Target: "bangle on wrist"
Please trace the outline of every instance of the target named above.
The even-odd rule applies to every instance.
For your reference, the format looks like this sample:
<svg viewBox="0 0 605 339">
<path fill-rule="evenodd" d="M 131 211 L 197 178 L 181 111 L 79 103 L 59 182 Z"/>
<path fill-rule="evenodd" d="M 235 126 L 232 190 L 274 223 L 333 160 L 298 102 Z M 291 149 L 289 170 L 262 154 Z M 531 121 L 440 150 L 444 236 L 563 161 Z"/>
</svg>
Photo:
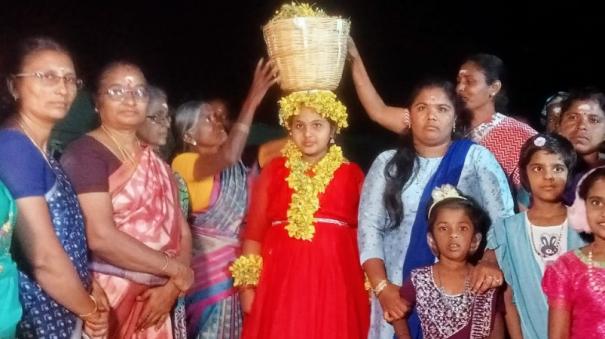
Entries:
<svg viewBox="0 0 605 339">
<path fill-rule="evenodd" d="M 388 280 L 384 279 L 380 281 L 372 291 L 377 298 L 383 290 L 387 287 L 389 283 Z"/>
<path fill-rule="evenodd" d="M 164 259 L 165 260 L 163 266 L 161 268 L 161 272 L 166 273 L 167 268 L 169 264 L 169 256 L 167 254 L 163 253 Z"/>
<path fill-rule="evenodd" d="M 233 124 L 232 128 L 241 132 L 245 134 L 248 134 L 250 130 L 250 126 L 240 122 L 237 122 Z"/>
<path fill-rule="evenodd" d="M 98 304 L 94 296 L 90 295 L 89 296 L 89 297 L 92 301 L 94 305 L 94 307 L 92 311 L 88 313 L 78 315 L 78 317 L 82 319 L 87 318 L 97 313 L 98 309 Z"/>
</svg>

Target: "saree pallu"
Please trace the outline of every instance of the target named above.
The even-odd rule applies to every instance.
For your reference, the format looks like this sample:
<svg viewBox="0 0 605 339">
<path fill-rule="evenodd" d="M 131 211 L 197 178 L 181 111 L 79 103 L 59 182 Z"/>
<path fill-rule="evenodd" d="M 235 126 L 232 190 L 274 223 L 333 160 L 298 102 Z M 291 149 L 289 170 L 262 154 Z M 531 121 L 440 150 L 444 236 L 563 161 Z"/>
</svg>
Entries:
<svg viewBox="0 0 605 339">
<path fill-rule="evenodd" d="M 179 220 L 180 206 L 178 196 L 178 190 L 170 168 L 147 146 L 138 156 L 138 163 L 137 167 L 126 162 L 109 177 L 109 192 L 111 196 L 113 209 L 113 217 L 116 228 L 141 242 L 152 249 L 164 252 L 169 255 L 179 255 L 181 234 Z M 117 276 L 94 271 L 94 277 L 107 294 L 111 306 L 109 338 L 173 338 L 173 323 L 168 317 L 158 330 L 154 327 L 136 333 L 136 326 L 145 303 L 136 301 L 136 297 L 152 287 Z"/>
<path fill-rule="evenodd" d="M 30 339 L 61 338 L 77 338 L 81 337 L 82 322 L 73 312 L 58 303 L 43 290 L 25 261 L 17 261 L 19 270 L 19 296 L 23 309 L 23 315 L 17 329 L 17 337 Z M 69 180 L 56 160 L 49 158 L 49 165 L 56 177 L 55 183 L 45 196 L 56 236 L 75 269 L 84 287 L 90 291 L 90 276 L 88 268 L 88 249 L 86 239 L 84 221 L 76 194 Z"/>
<path fill-rule="evenodd" d="M 247 183 L 245 167 L 240 163 L 223 171 L 220 175 L 220 188 L 218 198 L 207 211 L 193 215 L 192 229 L 193 249 L 192 267 L 195 274 L 194 284 L 185 298 L 187 322 L 188 326 L 187 331 L 190 338 L 239 338 L 242 326 L 242 317 L 238 294 L 233 285 L 233 280 L 227 266 L 239 255 L 240 248 L 239 233 L 245 215 L 247 204 Z"/>
</svg>

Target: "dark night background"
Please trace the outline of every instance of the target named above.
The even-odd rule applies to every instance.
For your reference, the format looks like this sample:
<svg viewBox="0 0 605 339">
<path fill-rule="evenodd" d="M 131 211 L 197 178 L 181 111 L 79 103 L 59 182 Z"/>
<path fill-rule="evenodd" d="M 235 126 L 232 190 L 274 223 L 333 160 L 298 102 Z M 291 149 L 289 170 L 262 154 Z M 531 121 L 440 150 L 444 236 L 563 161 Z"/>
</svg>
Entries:
<svg viewBox="0 0 605 339">
<path fill-rule="evenodd" d="M 481 2 L 454 1 L 318 0 L 317 4 L 329 13 L 349 17 L 352 22 L 352 33 L 375 85 L 387 103 L 399 105 L 416 79 L 427 74 L 447 76 L 454 81 L 458 65 L 464 56 L 476 52 L 488 52 L 500 56 L 507 66 L 508 76 L 504 84 L 511 99 L 507 114 L 525 116 L 537 128 L 538 116 L 545 98 L 557 91 L 575 86 L 592 85 L 605 89 L 605 65 L 603 53 L 605 2 L 564 1 L 559 4 L 552 2 L 537 8 L 529 7 L 532 2 L 485 1 Z M 190 99 L 219 96 L 227 98 L 236 111 L 246 94 L 256 62 L 266 52 L 260 28 L 284 1 L 273 0 L 169 2 L 108 2 L 89 4 L 83 1 L 63 2 L 33 2 L 4 0 L 0 14 L 0 53 L 21 37 L 36 34 L 50 35 L 65 43 L 73 52 L 79 73 L 89 83 L 102 65 L 116 58 L 127 58 L 140 63 L 150 82 L 166 89 L 173 106 Z M 349 108 L 352 123 L 348 133 L 374 140 L 383 139 L 394 140 L 393 136 L 369 121 L 356 98 L 348 67 L 345 71 L 338 93 Z M 269 92 L 255 120 L 274 124 L 277 120 L 275 112 L 280 91 L 276 88 Z"/>
</svg>

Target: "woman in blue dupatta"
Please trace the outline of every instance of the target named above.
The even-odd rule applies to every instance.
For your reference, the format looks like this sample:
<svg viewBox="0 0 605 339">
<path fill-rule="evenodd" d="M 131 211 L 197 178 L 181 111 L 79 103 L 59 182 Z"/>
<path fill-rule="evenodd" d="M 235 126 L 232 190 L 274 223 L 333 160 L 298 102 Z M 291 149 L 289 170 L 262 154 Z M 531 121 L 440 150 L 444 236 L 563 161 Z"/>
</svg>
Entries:
<svg viewBox="0 0 605 339">
<path fill-rule="evenodd" d="M 248 179 L 247 170 L 240 160 L 248 136 L 249 128 L 257 108 L 266 92 L 275 82 L 272 64 L 261 60 L 257 65 L 252 85 L 238 117 L 227 134 L 223 113 L 216 104 L 201 102 L 187 102 L 176 110 L 175 120 L 178 137 L 177 141 L 183 143 L 185 152 L 178 155 L 172 162 L 172 169 L 185 179 L 190 195 L 191 211 L 190 220 L 193 245 L 192 268 L 195 274 L 193 285 L 185 297 L 187 328 L 189 338 L 240 338 L 242 326 L 242 314 L 238 295 L 227 267 L 238 257 L 240 250 L 240 232 L 247 209 L 248 197 Z"/>
<path fill-rule="evenodd" d="M 426 211 L 432 189 L 446 183 L 457 187 L 463 193 L 472 197 L 496 220 L 513 214 L 513 200 L 505 174 L 493 156 L 487 149 L 468 140 L 455 138 L 456 113 L 457 104 L 453 84 L 447 81 L 425 80 L 416 86 L 408 102 L 409 116 L 403 116 L 411 130 L 398 150 L 385 151 L 375 160 L 364 182 L 359 211 L 359 233 L 358 238 L 361 261 L 374 293 L 369 338 L 392 339 L 394 334 L 393 328 L 383 319 L 387 314 L 395 319 L 401 317 L 407 308 L 399 296 L 399 286 L 409 275 L 412 269 L 432 264 L 436 260 L 426 241 L 427 229 Z M 474 290 L 482 290 L 501 285 L 503 276 L 492 262 L 477 265 L 469 278 Z M 413 314 L 408 322 L 411 338 L 422 338 L 418 318 Z"/>
</svg>

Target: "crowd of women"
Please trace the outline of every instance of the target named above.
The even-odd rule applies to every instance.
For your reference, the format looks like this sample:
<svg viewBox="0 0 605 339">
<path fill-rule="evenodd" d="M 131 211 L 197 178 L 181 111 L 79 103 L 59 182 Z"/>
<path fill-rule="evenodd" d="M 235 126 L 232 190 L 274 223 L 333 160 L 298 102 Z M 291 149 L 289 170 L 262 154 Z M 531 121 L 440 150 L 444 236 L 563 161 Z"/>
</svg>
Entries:
<svg viewBox="0 0 605 339">
<path fill-rule="evenodd" d="M 69 144 L 59 159 L 49 154 L 48 146 L 52 128 L 65 117 L 82 84 L 70 52 L 53 39 L 41 37 L 23 40 L 8 57 L 4 90 L 7 115 L 0 131 L 0 338 L 409 338 L 556 338 L 605 336 L 605 173 L 598 149 L 605 138 L 605 95 L 591 87 L 558 94 L 548 100 L 543 112 L 544 134 L 504 114 L 503 61 L 490 54 L 471 55 L 461 64 L 455 82 L 430 78 L 416 84 L 403 108 L 386 105 L 373 85 L 353 40 L 349 41 L 350 68 L 358 97 L 371 119 L 402 137 L 397 149 L 379 153 L 367 174 L 345 157 L 334 138 L 348 125 L 346 107 L 330 92 L 295 92 L 280 99 L 280 122 L 290 136 L 272 148 L 253 169 L 240 161 L 257 108 L 270 88 L 280 80 L 274 64 L 260 60 L 239 114 L 231 121 L 222 100 L 185 102 L 172 112 L 164 91 L 148 83 L 139 65 L 117 60 L 103 67 L 90 89 L 101 125 Z M 174 129 L 178 152 L 167 163 L 159 151 Z"/>
</svg>

